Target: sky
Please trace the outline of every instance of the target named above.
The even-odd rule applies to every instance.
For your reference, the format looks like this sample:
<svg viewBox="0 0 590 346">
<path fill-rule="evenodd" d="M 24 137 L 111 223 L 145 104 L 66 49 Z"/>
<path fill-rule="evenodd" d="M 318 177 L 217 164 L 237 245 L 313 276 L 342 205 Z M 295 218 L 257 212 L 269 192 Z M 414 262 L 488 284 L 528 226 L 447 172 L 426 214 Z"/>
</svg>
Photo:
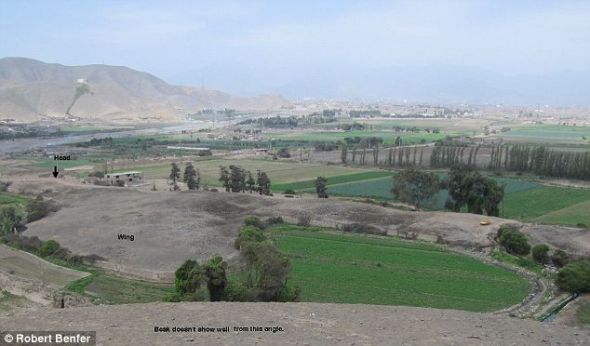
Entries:
<svg viewBox="0 0 590 346">
<path fill-rule="evenodd" d="M 383 97 L 403 93 L 403 86 L 388 87 L 388 80 L 410 81 L 415 74 L 421 82 L 409 88 L 438 91 L 436 83 L 448 84 L 447 75 L 458 76 L 452 85 L 474 83 L 486 90 L 485 95 L 522 76 L 521 81 L 560 76 L 560 83 L 568 84 L 567 78 L 590 74 L 590 1 L 515 1 L 489 0 L 421 1 L 322 1 L 316 0 L 280 1 L 89 1 L 53 1 L 0 0 L 0 57 L 19 56 L 68 65 L 103 64 L 122 65 L 154 74 L 170 83 L 197 86 L 203 85 L 245 95 L 260 93 L 281 93 L 294 97 L 368 97 L 373 94 Z"/>
</svg>

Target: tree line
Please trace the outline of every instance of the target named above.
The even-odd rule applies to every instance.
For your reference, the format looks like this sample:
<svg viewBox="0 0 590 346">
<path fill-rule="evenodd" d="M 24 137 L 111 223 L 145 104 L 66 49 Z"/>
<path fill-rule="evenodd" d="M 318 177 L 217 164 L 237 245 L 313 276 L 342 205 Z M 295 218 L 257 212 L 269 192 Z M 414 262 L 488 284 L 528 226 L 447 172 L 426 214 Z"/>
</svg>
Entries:
<svg viewBox="0 0 590 346">
<path fill-rule="evenodd" d="M 351 163 L 361 165 L 371 164 L 377 166 L 407 168 L 411 167 L 450 168 L 454 166 L 461 165 L 475 169 L 486 169 L 496 171 L 502 170 L 523 173 L 531 173 L 543 176 L 586 180 L 590 179 L 590 151 L 567 151 L 550 149 L 544 146 L 516 145 L 475 146 L 457 143 L 449 145 L 436 145 L 431 148 L 419 146 L 404 146 L 396 140 L 396 146 L 380 152 L 379 147 L 380 142 L 372 143 L 373 147 L 362 142 L 352 148 L 353 142 L 340 143 L 341 153 L 341 162 L 345 164 Z M 384 151 L 386 156 L 380 159 L 379 157 Z M 372 160 L 367 160 L 367 153 Z M 431 150 L 429 158 L 427 151 Z"/>
<path fill-rule="evenodd" d="M 255 176 L 249 171 L 239 166 L 234 165 L 230 165 L 229 169 L 224 166 L 219 166 L 219 180 L 227 192 L 255 192 L 264 195 L 271 195 L 271 181 L 266 172 L 259 170 L 258 169 Z M 194 167 L 190 162 L 186 164 L 182 177 L 182 181 L 187 185 L 188 190 L 198 190 L 201 186 L 201 178 L 199 169 Z M 172 163 L 169 177 L 171 189 L 175 191 L 180 190 L 178 183 L 181 178 L 181 170 L 177 163 Z"/>
</svg>

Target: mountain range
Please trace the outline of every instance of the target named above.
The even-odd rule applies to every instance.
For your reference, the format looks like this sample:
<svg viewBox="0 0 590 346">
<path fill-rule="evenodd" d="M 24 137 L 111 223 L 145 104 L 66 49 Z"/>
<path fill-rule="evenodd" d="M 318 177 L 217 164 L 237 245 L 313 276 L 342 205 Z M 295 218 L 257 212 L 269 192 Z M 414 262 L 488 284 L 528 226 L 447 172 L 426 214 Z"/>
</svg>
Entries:
<svg viewBox="0 0 590 346">
<path fill-rule="evenodd" d="M 0 119 L 13 119 L 24 122 L 31 122 L 48 118 L 59 118 L 76 117 L 101 121 L 131 121 L 141 119 L 147 119 L 155 121 L 177 121 L 183 119 L 186 114 L 194 113 L 204 109 L 232 109 L 250 111 L 270 110 L 279 109 L 290 105 L 289 101 L 277 95 L 263 95 L 252 97 L 241 97 L 215 90 L 172 85 L 148 73 L 134 70 L 127 67 L 103 65 L 66 66 L 58 64 L 52 64 L 26 58 L 1 58 L 0 63 Z"/>
</svg>

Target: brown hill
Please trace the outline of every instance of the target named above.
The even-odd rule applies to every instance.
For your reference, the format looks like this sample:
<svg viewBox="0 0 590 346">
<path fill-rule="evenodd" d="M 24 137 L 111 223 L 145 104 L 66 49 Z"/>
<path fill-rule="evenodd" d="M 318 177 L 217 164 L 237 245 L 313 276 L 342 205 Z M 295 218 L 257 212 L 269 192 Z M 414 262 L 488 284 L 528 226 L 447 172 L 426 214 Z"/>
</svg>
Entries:
<svg viewBox="0 0 590 346">
<path fill-rule="evenodd" d="M 174 86 L 148 73 L 138 71 L 122 66 L 94 65 L 78 66 L 67 66 L 56 64 L 50 64 L 35 60 L 23 58 L 2 58 L 0 62 L 0 119 L 9 118 L 27 122 L 38 120 L 47 117 L 61 118 L 71 116 L 102 121 L 134 120 L 144 118 L 166 121 L 181 120 L 186 113 L 193 113 L 204 108 L 220 109 L 229 108 L 241 110 L 269 110 L 288 105 L 288 101 L 278 96 L 266 95 L 249 98 L 235 96 L 219 91 L 197 88 Z"/>
</svg>

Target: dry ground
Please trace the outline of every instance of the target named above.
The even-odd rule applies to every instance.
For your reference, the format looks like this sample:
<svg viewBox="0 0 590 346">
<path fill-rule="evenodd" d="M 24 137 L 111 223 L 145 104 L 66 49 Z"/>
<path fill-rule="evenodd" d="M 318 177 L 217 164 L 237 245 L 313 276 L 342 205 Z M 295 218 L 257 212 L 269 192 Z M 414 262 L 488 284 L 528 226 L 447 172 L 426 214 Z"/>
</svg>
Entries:
<svg viewBox="0 0 590 346">
<path fill-rule="evenodd" d="M 49 178 L 36 178 L 32 180 L 15 181 L 14 189 L 25 187 L 29 193 L 52 189 L 45 194 L 57 201 L 61 208 L 58 212 L 29 225 L 25 235 L 38 235 L 42 240 L 53 239 L 74 252 L 83 255 L 95 254 L 106 259 L 98 265 L 129 275 L 152 279 L 169 279 L 176 268 L 188 258 L 205 259 L 217 253 L 230 260 L 238 254 L 232 246 L 239 227 L 245 216 L 254 215 L 262 217 L 281 216 L 294 223 L 301 214 L 312 214 L 312 224 L 330 226 L 353 222 L 368 223 L 385 229 L 391 234 L 416 232 L 420 238 L 434 240 L 439 235 L 453 244 L 468 247 L 484 247 L 490 245 L 490 237 L 502 223 L 515 221 L 491 218 L 491 226 L 479 226 L 481 216 L 469 214 L 457 214 L 442 212 L 409 212 L 362 203 L 332 199 L 268 197 L 246 194 L 230 194 L 223 192 L 185 192 L 149 191 L 149 186 L 142 190 L 89 185 L 83 186 L 73 181 Z M 590 254 L 590 232 L 551 226 L 549 231 L 536 231 L 538 227 L 530 228 L 529 233 L 533 238 L 540 236 L 544 242 L 555 244 L 581 254 Z M 118 234 L 132 234 L 135 238 L 134 242 L 116 239 Z M 551 230 L 559 230 L 556 236 L 552 238 Z"/>
<path fill-rule="evenodd" d="M 366 305 L 348 305 L 300 303 L 156 303 L 146 304 L 103 306 L 42 311 L 34 314 L 22 312 L 0 317 L 0 324 L 3 330 L 21 329 L 24 324 L 35 330 L 92 330 L 97 332 L 97 345 L 267 345 L 588 345 L 590 341 L 590 331 L 554 324 L 544 324 L 531 320 L 523 320 L 497 315 L 446 310 Z M 154 326 L 165 327 L 211 327 L 258 326 L 281 327 L 283 331 L 275 332 L 196 332 L 154 333 Z"/>
</svg>

